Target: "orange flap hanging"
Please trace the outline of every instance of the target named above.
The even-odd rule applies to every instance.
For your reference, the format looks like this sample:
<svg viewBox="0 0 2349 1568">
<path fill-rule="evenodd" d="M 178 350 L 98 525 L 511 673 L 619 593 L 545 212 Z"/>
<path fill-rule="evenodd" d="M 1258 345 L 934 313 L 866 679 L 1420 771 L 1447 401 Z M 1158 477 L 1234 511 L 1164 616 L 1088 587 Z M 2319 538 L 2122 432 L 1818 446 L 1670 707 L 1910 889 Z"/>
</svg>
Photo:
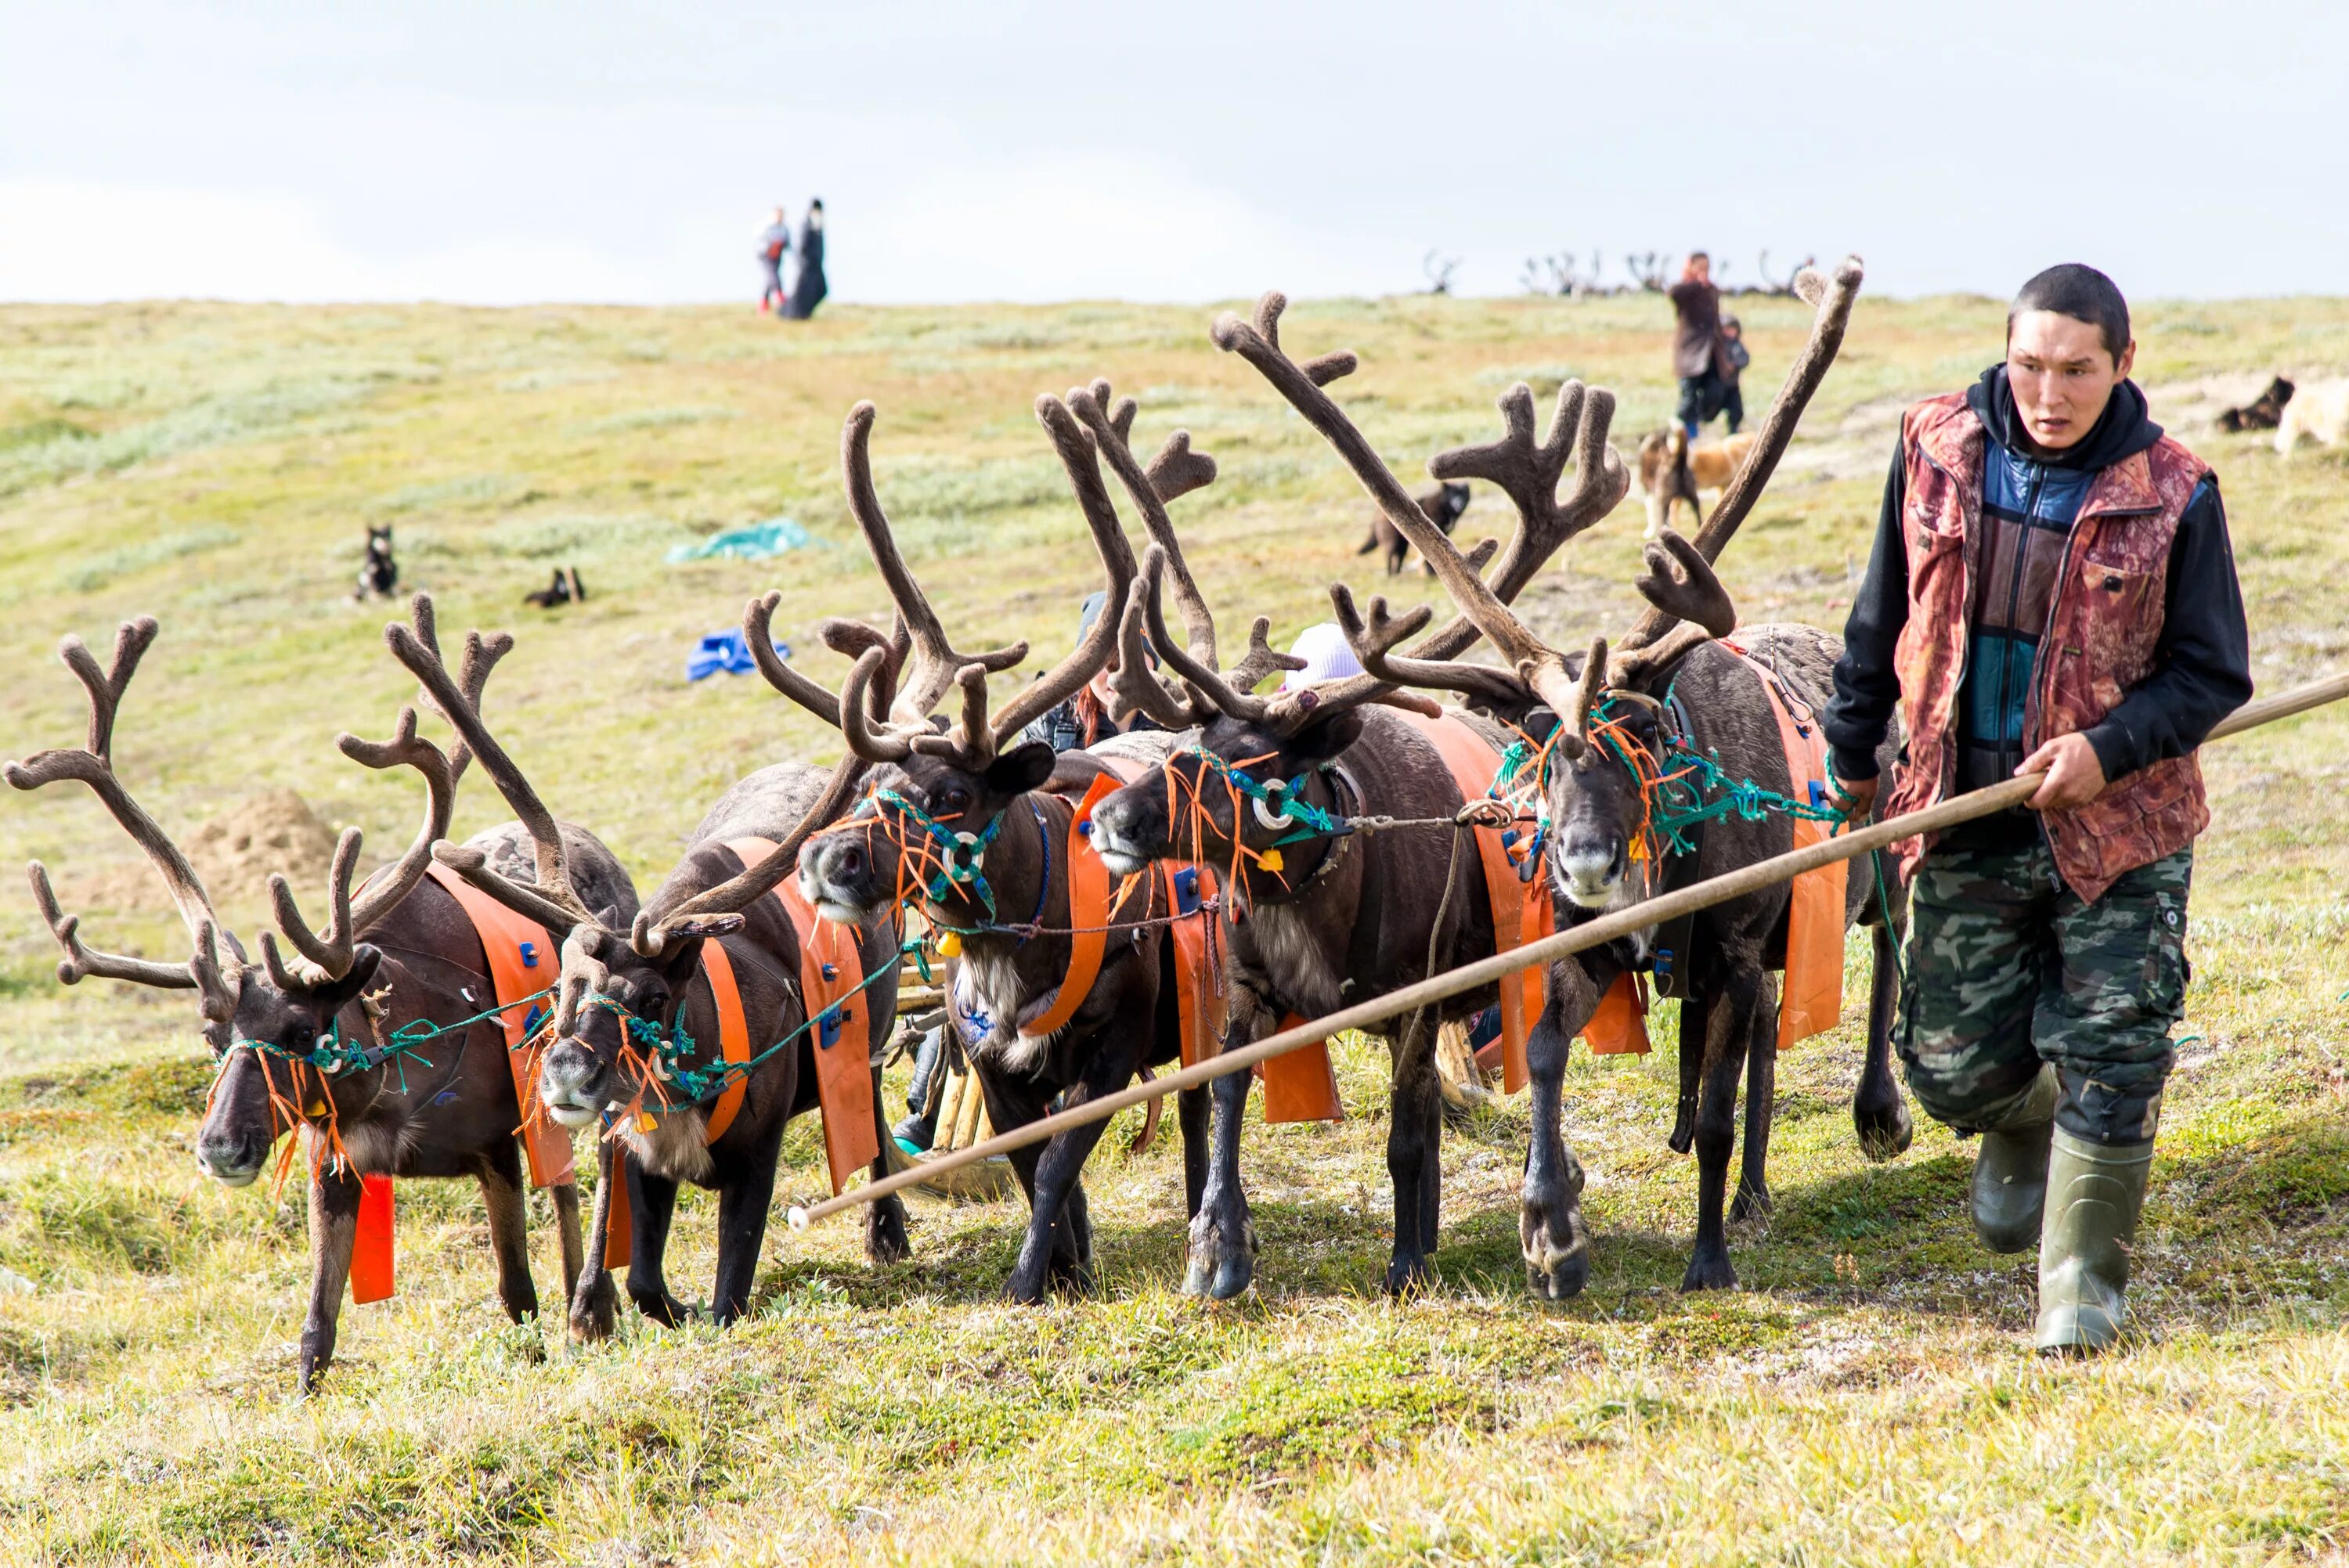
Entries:
<svg viewBox="0 0 2349 1568">
<path fill-rule="evenodd" d="M 559 946 L 543 927 L 507 908 L 436 861 L 426 868 L 429 875 L 456 900 L 473 926 L 489 965 L 523 1124 L 519 1129 L 533 1188 L 569 1183 L 574 1180 L 573 1150 L 569 1131 L 535 1109 L 537 1048 L 522 1048 L 543 1010 L 525 1000 L 556 984 L 560 966 Z"/>
<path fill-rule="evenodd" d="M 1549 935 L 1555 930 L 1555 910 L 1546 881 L 1538 874 L 1521 883 L 1502 830 L 1479 828 L 1475 832 L 1491 909 L 1496 952 L 1506 952 Z M 1433 719 L 1404 710 L 1394 710 L 1436 748 L 1465 799 L 1475 800 L 1487 794 L 1502 760 L 1487 741 L 1451 712 Z M 1499 987 L 1504 1091 L 1514 1094 L 1527 1084 L 1526 1041 L 1546 1004 L 1547 967 L 1537 963 L 1505 977 Z"/>
<path fill-rule="evenodd" d="M 1326 1039 L 1270 1058 L 1258 1065 L 1265 1089 L 1265 1119 L 1269 1123 L 1343 1119 L 1343 1111 Z M 1298 1027 L 1309 1021 L 1294 1012 L 1284 1018 L 1280 1026 L 1284 1030 Z"/>
<path fill-rule="evenodd" d="M 1213 915 L 1201 911 L 1173 921 L 1169 927 L 1174 948 L 1181 1061 L 1187 1068 L 1219 1053 L 1226 1020 L 1221 975 L 1214 954 L 1217 934 Z M 1187 901 L 1194 911 L 1215 895 L 1216 883 L 1212 868 L 1162 861 L 1159 865 L 1171 913 L 1183 914 Z M 1186 900 L 1185 889 L 1187 877 L 1192 898 Z"/>
<path fill-rule="evenodd" d="M 721 1058 L 729 1064 L 747 1064 L 750 1055 L 748 1026 L 731 960 L 720 939 L 705 938 L 700 950 L 700 965 L 710 985 L 719 1021 Z M 747 1081 L 742 1075 L 732 1074 L 706 1118 L 703 1137 L 705 1144 L 716 1143 L 730 1127 L 744 1099 Z"/>
<path fill-rule="evenodd" d="M 1065 860 L 1068 892 L 1071 952 L 1062 981 L 1046 1012 L 1019 1028 L 1022 1037 L 1040 1041 L 1066 1025 L 1083 1003 L 1098 975 L 1105 950 L 1109 908 L 1110 879 L 1108 869 L 1092 845 L 1086 832 L 1094 806 L 1122 786 L 1115 778 L 1097 775 L 1075 808 L 1066 839 Z"/>
<path fill-rule="evenodd" d="M 1648 1054 L 1651 1048 L 1644 1021 L 1648 1005 L 1644 979 L 1633 971 L 1621 972 L 1602 997 L 1582 1035 L 1593 1055 Z M 1690 1043 L 1683 1041 L 1682 1049 L 1690 1048 Z"/>
<path fill-rule="evenodd" d="M 627 1150 L 616 1140 L 611 1145 L 607 1176 L 612 1187 L 605 1207 L 605 1222 L 603 1251 L 604 1264 L 606 1270 L 627 1266 L 632 1244 L 632 1211 L 626 1179 Z"/>
<path fill-rule="evenodd" d="M 394 1188 L 389 1175 L 371 1174 L 360 1177 L 361 1191 L 348 1277 L 352 1301 L 364 1305 L 394 1295 Z"/>
<path fill-rule="evenodd" d="M 1841 1013 L 1848 861 L 1838 861 L 1798 875 L 1791 883 L 1785 965 L 1781 993 L 1777 1049 L 1836 1027 Z M 1734 650 L 1759 675 L 1778 723 L 1794 798 L 1817 807 L 1826 803 L 1826 746 L 1816 720 L 1807 710 L 1797 713 L 1777 675 L 1740 650 Z M 1800 849 L 1828 840 L 1833 823 L 1796 817 L 1793 822 L 1792 848 Z"/>
<path fill-rule="evenodd" d="M 786 876 L 772 892 L 792 923 L 799 943 L 802 999 L 810 1027 L 830 1178 L 834 1194 L 843 1191 L 854 1172 L 872 1163 L 879 1154 L 871 1061 L 869 1001 L 859 994 L 864 979 L 857 928 L 823 919 L 800 892 L 795 877 Z M 777 847 L 759 837 L 726 841 L 748 865 Z"/>
</svg>

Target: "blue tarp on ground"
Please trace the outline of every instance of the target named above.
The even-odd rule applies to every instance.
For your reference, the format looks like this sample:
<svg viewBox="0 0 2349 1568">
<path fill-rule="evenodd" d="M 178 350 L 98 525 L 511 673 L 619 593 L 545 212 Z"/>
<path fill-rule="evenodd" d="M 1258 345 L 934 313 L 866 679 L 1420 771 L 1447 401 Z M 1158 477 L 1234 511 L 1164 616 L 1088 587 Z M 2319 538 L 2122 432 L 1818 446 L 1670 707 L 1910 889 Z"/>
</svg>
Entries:
<svg viewBox="0 0 2349 1568">
<path fill-rule="evenodd" d="M 698 681 L 717 673 L 747 674 L 758 667 L 744 634 L 739 627 L 703 635 L 687 658 L 685 674 L 688 681 Z M 792 655 L 790 645 L 778 641 L 772 645 L 779 656 L 788 661 Z"/>
<path fill-rule="evenodd" d="M 766 560 L 794 550 L 809 547 L 813 542 L 804 528 L 790 518 L 781 516 L 743 528 L 724 531 L 695 544 L 675 546 L 664 557 L 669 564 L 720 558 L 745 561 Z"/>
</svg>

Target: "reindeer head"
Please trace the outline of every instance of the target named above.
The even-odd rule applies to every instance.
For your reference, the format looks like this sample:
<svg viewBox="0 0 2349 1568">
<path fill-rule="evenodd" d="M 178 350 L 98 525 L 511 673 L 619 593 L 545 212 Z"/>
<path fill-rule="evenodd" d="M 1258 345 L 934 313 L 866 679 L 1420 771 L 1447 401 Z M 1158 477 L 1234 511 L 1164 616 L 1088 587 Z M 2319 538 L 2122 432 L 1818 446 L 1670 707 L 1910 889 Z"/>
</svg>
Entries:
<svg viewBox="0 0 2349 1568">
<path fill-rule="evenodd" d="M 1638 871 L 1654 863 L 1646 832 L 1663 744 L 1659 691 L 1682 659 L 1702 643 L 1728 634 L 1736 623 L 1734 607 L 1711 566 L 1760 495 L 1837 348 L 1862 277 L 1859 263 L 1847 258 L 1832 282 L 1806 271 L 1795 286 L 1816 309 L 1810 338 L 1765 417 L 1754 449 L 1692 543 L 1663 530 L 1645 549 L 1646 571 L 1635 584 L 1651 606 L 1612 655 L 1602 637 L 1579 660 L 1544 643 L 1510 609 L 1500 583 L 1488 583 L 1449 542 L 1373 485 L 1373 493 L 1433 566 L 1464 614 L 1507 660 L 1507 669 L 1393 655 L 1390 650 L 1425 620 L 1423 610 L 1396 621 L 1377 598 L 1361 616 L 1343 586 L 1332 590 L 1340 620 L 1366 671 L 1413 686 L 1457 691 L 1506 712 L 1543 740 L 1537 791 L 1553 883 L 1561 896 L 1580 908 L 1605 909 L 1642 894 Z"/>
<path fill-rule="evenodd" d="M 1153 529 L 1155 543 L 1143 569 L 1143 592 L 1127 610 L 1128 647 L 1144 621 L 1181 685 L 1179 692 L 1124 658 L 1118 681 L 1124 700 L 1173 727 L 1200 727 L 1197 744 L 1178 752 L 1158 771 L 1100 802 L 1093 840 L 1114 872 L 1128 872 L 1165 855 L 1278 872 L 1284 862 L 1262 858 L 1299 832 L 1289 803 L 1305 796 L 1313 775 L 1350 746 L 1361 729 L 1361 707 L 1374 701 L 1434 710 L 1402 690 L 1418 664 L 1449 664 L 1476 640 L 1476 627 L 1459 616 L 1402 656 L 1393 648 L 1428 625 L 1424 608 L 1395 621 L 1375 602 L 1377 653 L 1394 664 L 1265 697 L 1251 688 L 1276 669 L 1294 664 L 1268 649 L 1263 618 L 1253 627 L 1248 653 L 1230 672 L 1216 669 L 1214 624 L 1170 531 Z M 1299 365 L 1279 347 L 1278 321 L 1286 302 L 1278 293 L 1265 295 L 1251 323 L 1226 315 L 1213 329 L 1217 345 L 1247 359 L 1339 450 L 1388 516 L 1441 575 L 1449 562 L 1474 577 L 1497 556 L 1490 593 L 1513 599 L 1555 552 L 1619 502 L 1629 479 L 1606 438 L 1613 398 L 1571 381 L 1562 386 L 1548 432 L 1537 441 L 1531 390 L 1520 384 L 1500 401 L 1508 429 L 1501 441 L 1444 452 L 1430 462 L 1430 472 L 1447 486 L 1484 479 L 1512 498 L 1520 521 L 1506 550 L 1489 540 L 1464 558 L 1322 387 L 1357 367 L 1351 353 L 1330 354 Z M 1160 604 L 1161 576 L 1172 579 L 1191 641 L 1178 651 L 1165 633 Z M 1573 487 L 1561 499 L 1559 487 L 1570 457 L 1578 466 Z M 1352 601 L 1339 588 L 1340 621 L 1353 615 Z"/>
<path fill-rule="evenodd" d="M 460 746 L 451 756 L 417 737 L 415 711 L 402 708 L 390 741 L 371 743 L 347 733 L 337 742 L 346 755 L 371 769 L 411 766 L 425 779 L 428 798 L 423 828 L 400 861 L 354 895 L 351 884 L 362 840 L 357 829 L 344 831 L 328 881 L 334 915 L 323 939 L 304 923 L 283 875 L 269 879 L 280 932 L 299 959 L 288 963 L 269 932 L 260 937 L 262 962 L 256 965 L 222 921 L 186 857 L 119 782 L 109 755 L 119 704 L 158 627 L 152 617 L 139 617 L 119 628 L 110 669 L 103 670 L 78 637 L 66 637 L 59 655 L 88 692 L 92 723 L 83 749 L 46 751 L 4 769 L 9 783 L 25 790 L 67 779 L 86 783 L 160 871 L 190 931 L 194 951 L 184 965 L 159 963 L 92 950 L 80 940 L 78 916 L 62 910 L 40 861 L 27 868 L 35 901 L 65 954 L 57 974 L 68 985 L 91 975 L 198 994 L 200 1029 L 220 1071 L 196 1146 L 199 1166 L 228 1185 L 246 1185 L 258 1176 L 275 1140 L 299 1122 L 331 1116 L 351 1074 L 343 1041 L 364 1025 L 340 1016 L 372 985 L 382 955 L 357 938 L 404 899 L 426 872 L 432 841 L 446 832 L 457 782 L 471 758 Z M 462 693 L 472 704 L 509 641 L 469 637 Z M 414 635 L 429 646 L 435 636 L 431 602 L 419 594 L 413 604 Z"/>
<path fill-rule="evenodd" d="M 843 469 L 851 505 L 913 644 L 913 668 L 885 724 L 866 721 L 865 665 L 853 672 L 840 702 L 850 748 L 874 764 L 874 791 L 855 818 L 812 840 L 800 858 L 802 892 L 830 919 L 861 923 L 901 903 L 918 898 L 951 925 L 979 925 L 1028 913 L 998 909 L 985 866 L 989 849 L 1007 828 L 1025 836 L 1013 807 L 1050 778 L 1055 755 L 1047 742 L 1017 742 L 1023 729 L 1116 661 L 1122 680 L 1149 666 L 1136 641 L 1118 653 L 1132 624 L 1126 611 L 1136 566 L 1100 469 L 1105 458 L 1155 532 L 1164 522 L 1165 501 L 1211 481 L 1215 465 L 1177 431 L 1146 472 L 1128 445 L 1137 406 L 1131 397 L 1112 403 L 1109 382 L 1101 379 L 1061 398 L 1040 397 L 1036 410 L 1063 465 L 1105 573 L 1105 605 L 1071 654 L 990 717 L 987 676 L 1024 658 L 1026 644 L 971 656 L 952 648 L 925 593 L 905 565 L 871 483 L 869 459 L 870 404 L 853 411 L 843 440 Z M 941 729 L 931 710 L 958 687 L 961 711 L 954 724 Z"/>
</svg>

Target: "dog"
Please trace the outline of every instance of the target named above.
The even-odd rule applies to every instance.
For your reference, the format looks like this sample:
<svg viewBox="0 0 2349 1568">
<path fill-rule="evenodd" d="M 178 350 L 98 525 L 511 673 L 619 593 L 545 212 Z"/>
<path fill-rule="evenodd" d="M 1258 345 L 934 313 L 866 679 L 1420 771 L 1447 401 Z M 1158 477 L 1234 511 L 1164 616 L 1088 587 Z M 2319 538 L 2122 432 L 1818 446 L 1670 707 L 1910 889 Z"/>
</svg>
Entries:
<svg viewBox="0 0 2349 1568">
<path fill-rule="evenodd" d="M 1460 516 L 1465 511 L 1472 495 L 1468 483 L 1446 481 L 1413 498 L 1446 537 L 1452 534 Z M 1383 549 L 1387 558 L 1387 575 L 1400 574 L 1410 545 L 1403 534 L 1381 513 L 1372 513 L 1368 539 L 1358 549 L 1356 554 L 1369 554 Z M 1423 563 L 1427 575 L 1434 576 L 1434 569 Z"/>
<path fill-rule="evenodd" d="M 554 569 L 548 587 L 525 594 L 523 603 L 543 609 L 549 609 L 574 602 L 585 602 L 587 595 L 575 567 Z"/>
<path fill-rule="evenodd" d="M 1674 502 L 1685 500 L 1699 525 L 1703 521 L 1700 490 L 1722 491 L 1742 469 L 1756 440 L 1751 432 L 1689 444 L 1685 432 L 1677 427 L 1643 437 L 1638 450 L 1640 480 L 1647 500 L 1648 520 L 1642 537 L 1653 540 L 1670 521 Z"/>
<path fill-rule="evenodd" d="M 2338 378 L 2302 387 L 2295 397 L 2282 409 L 2276 428 L 2275 445 L 2280 457 L 2288 459 L 2301 437 L 2306 437 L 2323 446 L 2338 448 L 2349 446 L 2349 378 Z"/>
<path fill-rule="evenodd" d="M 353 598 L 355 602 L 363 602 L 371 596 L 388 598 L 395 596 L 398 577 L 398 569 L 393 552 L 391 527 L 368 525 L 365 560 L 357 575 Z"/>
<path fill-rule="evenodd" d="M 2258 397 L 2245 406 L 2223 409 L 2217 418 L 2219 426 L 2222 430 L 2237 433 L 2276 428 L 2280 425 L 2283 407 L 2291 401 L 2295 392 L 2295 384 L 2278 375 Z"/>
</svg>

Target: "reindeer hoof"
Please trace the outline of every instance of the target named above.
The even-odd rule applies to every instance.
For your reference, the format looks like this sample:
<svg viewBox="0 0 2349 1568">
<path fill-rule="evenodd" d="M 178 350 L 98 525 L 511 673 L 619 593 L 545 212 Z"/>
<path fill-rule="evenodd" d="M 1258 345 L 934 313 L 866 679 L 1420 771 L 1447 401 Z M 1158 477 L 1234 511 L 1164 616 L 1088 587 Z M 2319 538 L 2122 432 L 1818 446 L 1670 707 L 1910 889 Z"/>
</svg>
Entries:
<svg viewBox="0 0 2349 1568">
<path fill-rule="evenodd" d="M 1219 1300 L 1232 1299 L 1245 1293 L 1252 1284 L 1255 1241 L 1252 1226 L 1243 1223 L 1237 1228 L 1237 1245 L 1226 1238 L 1232 1233 L 1203 1213 L 1194 1222 L 1182 1288 L 1183 1294 Z"/>
<path fill-rule="evenodd" d="M 1889 1161 L 1908 1150 L 1913 1141 L 1913 1119 L 1905 1100 L 1896 1093 L 1888 1109 L 1855 1106 L 1854 1118 L 1862 1152 L 1874 1162 Z"/>
<path fill-rule="evenodd" d="M 1521 1252 L 1525 1262 L 1528 1291 L 1538 1299 L 1561 1302 L 1580 1293 L 1587 1284 L 1589 1270 L 1589 1237 L 1578 1205 L 1546 1205 L 1528 1202 L 1521 1215 Z"/>
<path fill-rule="evenodd" d="M 1397 1259 L 1391 1263 L 1385 1280 L 1385 1291 L 1391 1298 L 1400 1301 L 1432 1291 L 1437 1282 L 1437 1274 L 1431 1261 L 1423 1255 Z"/>
<path fill-rule="evenodd" d="M 631 1298 L 642 1315 L 665 1327 L 676 1327 L 688 1321 L 692 1315 L 691 1309 L 673 1295 L 665 1292 L 638 1294 L 631 1291 Z"/>
<path fill-rule="evenodd" d="M 1741 1183 L 1733 1202 L 1729 1215 L 1731 1222 L 1744 1222 L 1751 1221 L 1766 1221 L 1774 1210 L 1774 1201 L 1766 1187 L 1750 1186 Z"/>
<path fill-rule="evenodd" d="M 583 1299 L 574 1304 L 568 1317 L 568 1335 L 573 1343 L 585 1344 L 597 1343 L 610 1338 L 615 1332 L 616 1317 L 616 1290 L 609 1274 L 605 1274 L 583 1295 Z"/>
<path fill-rule="evenodd" d="M 1738 1287 L 1738 1279 L 1724 1251 L 1709 1256 L 1702 1252 L 1692 1259 L 1684 1275 L 1681 1289 L 1685 1293 L 1711 1290 L 1731 1290 Z"/>
<path fill-rule="evenodd" d="M 885 1265 L 904 1262 L 911 1256 L 905 1209 L 894 1194 L 871 1207 L 865 1233 L 864 1251 L 870 1264 Z"/>
</svg>

